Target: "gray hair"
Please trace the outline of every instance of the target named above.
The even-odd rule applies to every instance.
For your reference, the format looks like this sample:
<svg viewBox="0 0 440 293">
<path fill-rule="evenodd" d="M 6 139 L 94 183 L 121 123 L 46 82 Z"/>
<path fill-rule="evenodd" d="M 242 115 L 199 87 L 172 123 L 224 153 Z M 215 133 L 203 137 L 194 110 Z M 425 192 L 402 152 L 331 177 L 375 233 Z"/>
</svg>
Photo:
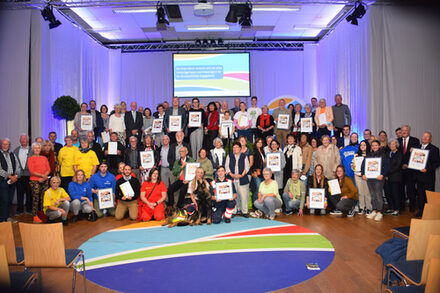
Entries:
<svg viewBox="0 0 440 293">
<path fill-rule="evenodd" d="M 165 138 L 166 138 L 170 139 L 171 138 L 167 135 L 163 135 L 162 139 Z"/>
<path fill-rule="evenodd" d="M 79 138 L 80 143 L 81 141 L 85 141 L 85 142 L 89 143 L 88 138 L 84 136 L 83 136 Z"/>
<path fill-rule="evenodd" d="M 273 173 L 273 172 L 271 168 L 267 167 L 266 166 L 263 170 L 263 174 L 265 172 L 269 172 L 271 176 Z"/>
<path fill-rule="evenodd" d="M 331 140 L 329 135 L 323 135 L 321 138 L 321 142 L 323 142 L 324 138 L 328 138 L 330 142 Z"/>
<path fill-rule="evenodd" d="M 129 140 L 130 142 L 133 137 L 136 141 L 137 143 L 137 137 L 135 136 L 130 136 Z"/>
<path fill-rule="evenodd" d="M 218 137 L 216 137 L 213 141 L 214 146 L 216 142 L 220 142 L 220 143 L 223 147 L 223 143 L 222 139 L 221 139 Z"/>
<path fill-rule="evenodd" d="M 119 104 L 115 104 L 114 107 L 115 110 L 118 106 L 120 109 L 121 105 Z"/>
<path fill-rule="evenodd" d="M 23 133 L 20 135 L 20 139 L 22 137 L 26 137 L 29 141 L 29 136 L 25 133 Z"/>
<path fill-rule="evenodd" d="M 323 98 L 319 100 L 319 104 L 322 100 L 323 101 L 326 103 L 326 99 Z"/>
<path fill-rule="evenodd" d="M 41 150 L 41 144 L 37 142 L 33 142 L 35 143 L 32 143 L 31 147 L 32 151 L 36 146 L 39 146 Z M 3 140 L 7 140 L 9 139 L 5 139 Z"/>
<path fill-rule="evenodd" d="M 4 140 L 5 142 L 5 140 L 9 142 L 9 144 L 11 144 L 11 140 L 10 139 L 6 137 L 7 138 L 4 138 L 1 140 L 2 144 Z"/>
<path fill-rule="evenodd" d="M 409 131 L 411 131 L 411 127 L 408 125 L 404 125 L 400 128 L 404 128 L 405 127 L 409 129 Z"/>
<path fill-rule="evenodd" d="M 308 107 L 312 108 L 311 104 L 310 103 L 306 103 L 304 106 L 304 108 Z"/>
<path fill-rule="evenodd" d="M 294 174 L 294 173 L 298 174 L 301 172 L 297 169 L 293 169 L 291 173 Z"/>
<path fill-rule="evenodd" d="M 388 146 L 390 146 L 391 143 L 394 142 L 396 143 L 396 147 L 397 149 L 400 145 L 397 139 L 398 138 L 394 138 L 390 139 L 390 141 L 388 142 Z"/>
</svg>

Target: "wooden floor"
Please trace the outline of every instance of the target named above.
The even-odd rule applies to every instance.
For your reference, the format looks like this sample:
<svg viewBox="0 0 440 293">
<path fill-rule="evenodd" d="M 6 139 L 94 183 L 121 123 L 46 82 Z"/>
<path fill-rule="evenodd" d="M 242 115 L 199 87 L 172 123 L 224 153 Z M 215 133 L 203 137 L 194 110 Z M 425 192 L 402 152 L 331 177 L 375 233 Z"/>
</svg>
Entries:
<svg viewBox="0 0 440 293">
<path fill-rule="evenodd" d="M 313 216 L 307 215 L 300 217 L 295 215 L 287 216 L 283 215 L 278 217 L 277 220 L 295 224 L 311 229 L 321 234 L 331 241 L 335 249 L 335 257 L 331 265 L 324 271 L 315 277 L 292 287 L 277 291 L 278 292 L 379 292 L 380 258 L 374 252 L 377 247 L 391 236 L 389 230 L 393 227 L 409 225 L 412 213 L 406 212 L 397 217 L 385 216 L 383 221 L 377 222 L 368 219 L 364 216 L 357 215 L 352 218 L 340 218 L 336 216 Z M 64 233 L 66 248 L 77 248 L 90 238 L 105 231 L 132 223 L 130 220 L 117 221 L 112 217 L 106 217 L 94 222 L 83 221 L 64 227 Z M 67 292 L 71 290 L 72 278 L 72 270 L 62 269 L 43 269 L 43 292 Z M 87 282 L 87 292 L 114 292 L 91 282 Z M 14 224 L 14 233 L 17 247 L 21 245 L 18 228 L 18 224 Z M 76 283 L 76 292 L 83 292 L 83 280 L 80 275 Z M 22 215 L 16 220 L 31 222 L 31 215 Z"/>
</svg>

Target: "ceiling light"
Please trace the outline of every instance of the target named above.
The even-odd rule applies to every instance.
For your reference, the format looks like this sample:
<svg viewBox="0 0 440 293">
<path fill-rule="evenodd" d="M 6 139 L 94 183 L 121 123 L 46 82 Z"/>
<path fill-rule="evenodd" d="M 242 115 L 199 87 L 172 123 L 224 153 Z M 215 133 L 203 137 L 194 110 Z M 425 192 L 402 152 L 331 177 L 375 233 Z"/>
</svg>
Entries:
<svg viewBox="0 0 440 293">
<path fill-rule="evenodd" d="M 45 21 L 49 21 L 49 29 L 52 29 L 57 27 L 62 24 L 61 23 L 61 22 L 55 18 L 53 11 L 53 7 L 51 5 L 47 5 L 42 11 L 41 9 L 41 14 L 43 18 Z"/>
<path fill-rule="evenodd" d="M 115 13 L 152 13 L 157 12 L 157 9 L 154 7 L 129 7 L 125 8 L 114 8 L 113 11 Z"/>
<path fill-rule="evenodd" d="M 225 30 L 229 30 L 229 25 L 187 25 L 187 30 L 192 31 L 210 31 Z"/>
<path fill-rule="evenodd" d="M 366 13 L 366 9 L 364 5 L 361 1 L 359 1 L 355 3 L 355 8 L 353 12 L 348 16 L 346 18 L 347 21 L 354 25 L 358 25 L 358 19 L 362 18 L 365 14 Z"/>
<path fill-rule="evenodd" d="M 248 1 L 245 5 L 243 13 L 239 21 L 239 24 L 243 27 L 248 27 L 252 26 L 252 22 L 251 18 L 252 12 L 252 4 Z"/>
<path fill-rule="evenodd" d="M 225 19 L 226 22 L 233 23 L 237 23 L 238 19 L 237 14 L 237 5 L 233 4 L 230 4 L 228 13 Z"/>
<path fill-rule="evenodd" d="M 167 25 L 169 25 L 169 21 L 166 18 L 165 10 L 163 6 L 162 7 L 162 2 L 158 2 L 157 7 L 156 5 L 157 13 L 156 11 L 157 18 L 156 29 L 159 30 L 167 30 Z"/>
<path fill-rule="evenodd" d="M 257 11 L 274 12 L 295 11 L 299 11 L 301 10 L 301 6 L 285 5 L 256 5 L 253 7 L 253 11 Z"/>
<path fill-rule="evenodd" d="M 93 31 L 97 33 L 106 33 L 121 32 L 121 29 L 119 28 L 94 28 L 92 29 L 87 31 Z"/>
</svg>

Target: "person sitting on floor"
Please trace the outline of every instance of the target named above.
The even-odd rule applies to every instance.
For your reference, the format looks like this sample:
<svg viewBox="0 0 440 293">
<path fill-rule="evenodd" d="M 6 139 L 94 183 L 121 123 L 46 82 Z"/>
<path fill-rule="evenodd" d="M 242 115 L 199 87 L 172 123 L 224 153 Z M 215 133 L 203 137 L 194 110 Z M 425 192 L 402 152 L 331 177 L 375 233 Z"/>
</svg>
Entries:
<svg viewBox="0 0 440 293">
<path fill-rule="evenodd" d="M 258 210 L 251 214 L 251 216 L 259 218 L 263 217 L 263 213 L 271 220 L 275 220 L 275 210 L 281 208 L 282 204 L 281 199 L 279 194 L 278 185 L 276 181 L 271 179 L 273 174 L 271 169 L 266 167 L 263 171 L 263 175 L 265 180 L 260 184 L 258 195 L 258 199 L 254 203 L 254 205 Z"/>
<path fill-rule="evenodd" d="M 90 185 L 90 183 L 86 181 L 85 174 L 83 170 L 79 169 L 75 173 L 72 179 L 73 181 L 69 183 L 69 189 L 68 191 L 71 199 L 70 208 L 74 214 L 71 220 L 73 224 L 78 220 L 78 216 L 80 211 L 84 214 L 89 214 L 94 210 L 93 205 L 93 200 L 92 191 Z"/>
<path fill-rule="evenodd" d="M 130 165 L 125 165 L 122 176 L 116 183 L 116 198 L 118 202 L 115 213 L 115 220 L 122 220 L 128 209 L 130 219 L 134 221 L 138 215 L 138 211 L 137 200 L 140 194 L 140 184 L 137 178 L 131 176 L 131 169 Z M 128 183 L 125 188 L 121 185 Z"/>
<path fill-rule="evenodd" d="M 237 196 L 236 192 L 235 187 L 232 180 L 226 178 L 226 171 L 224 166 L 219 166 L 217 169 L 217 179 L 212 181 L 211 180 L 212 194 L 213 194 L 212 201 L 213 212 L 212 215 L 212 223 L 216 224 L 220 223 L 224 216 L 225 223 L 230 223 L 232 215 L 236 205 L 236 201 L 235 200 Z M 216 183 L 231 182 L 233 198 L 224 200 L 217 199 L 216 194 L 217 196 Z"/>
<path fill-rule="evenodd" d="M 290 215 L 296 211 L 298 216 L 303 216 L 303 209 L 305 201 L 305 186 L 303 182 L 299 180 L 300 175 L 300 171 L 297 169 L 293 169 L 291 173 L 291 178 L 288 180 L 284 189 L 283 198 L 286 207 L 285 214 Z"/>
<path fill-rule="evenodd" d="M 188 149 L 184 146 L 182 146 L 179 151 L 180 155 L 180 158 L 174 162 L 173 168 L 172 172 L 176 180 L 169 188 L 167 193 L 168 197 L 168 206 L 174 206 L 174 193 L 179 190 L 179 195 L 177 205 L 178 208 L 182 208 L 183 204 L 188 188 L 188 182 L 185 178 L 186 168 L 187 163 L 193 163 L 194 159 L 188 156 Z"/>
<path fill-rule="evenodd" d="M 98 218 L 102 217 L 106 211 L 107 215 L 115 216 L 115 208 L 101 209 L 99 208 L 99 204 L 97 196 L 99 189 L 103 189 L 112 188 L 112 197 L 115 193 L 116 180 L 115 176 L 108 171 L 108 167 L 107 163 L 104 159 L 99 167 L 99 171 L 93 175 L 91 177 L 89 182 L 93 192 L 94 196 L 93 202 L 94 208 L 97 214 Z"/>
<path fill-rule="evenodd" d="M 142 221 L 149 221 L 154 217 L 155 220 L 160 221 L 165 218 L 165 208 L 164 203 L 166 199 L 167 195 L 167 189 L 165 183 L 161 180 L 158 168 L 152 168 L 150 171 L 150 175 L 147 180 L 142 184 L 141 189 L 140 198 L 138 208 L 138 216 L 137 220 Z"/>
<path fill-rule="evenodd" d="M 330 195 L 328 200 L 329 200 L 331 208 L 334 210 L 331 214 L 342 214 L 343 217 L 347 216 L 352 217 L 354 214 L 354 208 L 358 201 L 358 191 L 351 179 L 346 176 L 345 169 L 343 165 L 339 165 L 336 169 L 336 178 L 338 181 L 341 191 L 341 193 L 337 195 Z"/>
<path fill-rule="evenodd" d="M 315 210 L 314 208 L 310 209 L 309 206 L 309 198 L 310 188 L 316 188 L 325 189 L 325 196 L 326 198 L 324 203 L 324 207 L 323 209 L 319 209 L 321 215 L 325 215 L 326 213 L 327 204 L 328 192 L 328 179 L 324 176 L 323 167 L 321 164 L 317 164 L 315 167 L 313 175 L 308 177 L 306 190 L 307 194 L 306 201 L 306 206 L 311 210 L 309 210 L 311 215 L 315 215 Z"/>
<path fill-rule="evenodd" d="M 57 176 L 50 178 L 50 188 L 44 192 L 44 198 L 43 202 L 44 212 L 48 217 L 49 221 L 53 221 L 58 218 L 61 218 L 64 226 L 68 225 L 67 218 L 70 207 L 70 198 L 64 189 L 59 187 L 61 183 L 61 179 Z"/>
</svg>

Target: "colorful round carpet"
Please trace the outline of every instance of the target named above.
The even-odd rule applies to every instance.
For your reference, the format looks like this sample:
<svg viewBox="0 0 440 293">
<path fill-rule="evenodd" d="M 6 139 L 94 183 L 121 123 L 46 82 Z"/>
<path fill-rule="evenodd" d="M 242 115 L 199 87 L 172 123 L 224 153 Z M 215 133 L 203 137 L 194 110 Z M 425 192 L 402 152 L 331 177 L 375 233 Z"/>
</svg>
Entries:
<svg viewBox="0 0 440 293">
<path fill-rule="evenodd" d="M 86 254 L 86 275 L 87 279 L 109 289 L 124 292 L 266 292 L 293 286 L 315 276 L 330 265 L 334 257 L 334 248 L 328 240 L 319 234 L 302 227 L 282 222 L 259 219 L 248 219 L 237 217 L 229 224 L 177 227 L 172 228 L 162 227 L 159 222 L 139 223 L 108 231 L 91 238 L 80 247 Z"/>
</svg>

